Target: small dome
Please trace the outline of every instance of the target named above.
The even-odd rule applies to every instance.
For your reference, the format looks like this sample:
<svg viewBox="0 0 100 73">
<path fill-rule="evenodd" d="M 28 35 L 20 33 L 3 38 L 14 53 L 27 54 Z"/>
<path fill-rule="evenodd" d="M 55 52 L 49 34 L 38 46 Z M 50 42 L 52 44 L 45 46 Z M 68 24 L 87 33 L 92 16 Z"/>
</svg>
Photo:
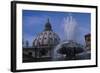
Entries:
<svg viewBox="0 0 100 73">
<path fill-rule="evenodd" d="M 48 19 L 48 21 L 45 25 L 45 27 L 44 31 L 39 34 L 35 39 L 33 42 L 33 46 L 35 47 L 42 48 L 50 48 L 56 46 L 58 43 L 59 45 L 60 40 L 59 36 L 54 32 L 53 33 L 51 25 L 49 21 Z"/>
</svg>

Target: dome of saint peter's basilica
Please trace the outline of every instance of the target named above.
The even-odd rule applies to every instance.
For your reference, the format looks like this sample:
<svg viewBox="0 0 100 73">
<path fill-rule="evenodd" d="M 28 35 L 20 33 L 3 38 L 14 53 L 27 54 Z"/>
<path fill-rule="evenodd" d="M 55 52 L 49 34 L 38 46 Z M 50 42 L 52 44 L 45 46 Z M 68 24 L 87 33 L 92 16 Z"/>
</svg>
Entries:
<svg viewBox="0 0 100 73">
<path fill-rule="evenodd" d="M 33 42 L 33 46 L 37 48 L 52 48 L 58 44 L 59 44 L 60 40 L 59 36 L 54 32 L 53 31 L 51 24 L 49 20 L 50 19 L 48 19 L 45 25 L 44 30 L 43 32 L 42 32 L 38 35 L 37 36 Z"/>
</svg>

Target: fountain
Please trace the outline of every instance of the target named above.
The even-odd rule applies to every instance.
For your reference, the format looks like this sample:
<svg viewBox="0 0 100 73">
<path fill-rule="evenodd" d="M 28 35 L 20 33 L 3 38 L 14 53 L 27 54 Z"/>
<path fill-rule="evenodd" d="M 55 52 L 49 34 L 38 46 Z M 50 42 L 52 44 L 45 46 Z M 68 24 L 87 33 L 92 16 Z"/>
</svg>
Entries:
<svg viewBox="0 0 100 73">
<path fill-rule="evenodd" d="M 67 40 L 66 42 L 62 42 L 57 45 L 54 49 L 53 54 L 53 58 L 52 56 L 53 60 L 57 61 L 55 60 L 63 59 L 63 55 L 57 52 L 62 46 L 64 43 L 68 43 Z"/>
<path fill-rule="evenodd" d="M 72 17 L 72 15 L 69 15 L 67 18 L 64 19 L 64 24 L 63 25 L 64 25 L 64 32 L 65 32 L 64 34 L 65 34 L 65 36 L 66 38 L 65 38 L 65 41 L 60 42 L 59 44 L 54 48 L 54 51 L 53 51 L 53 57 L 51 58 L 56 61 L 56 60 L 63 60 L 65 58 L 65 55 L 64 54 L 58 53 L 58 50 L 61 49 L 63 47 L 63 45 L 66 45 L 67 48 L 67 44 L 70 44 L 70 46 L 72 48 L 75 48 L 71 50 L 74 50 L 75 49 L 75 51 L 82 52 L 83 51 L 83 48 L 82 45 L 77 43 L 77 35 L 76 35 L 78 30 L 78 28 L 77 28 L 77 23 L 76 20 Z M 75 47 L 77 47 L 76 50 Z M 81 48 L 81 50 L 79 48 Z M 81 46 L 81 47 L 80 46 Z M 78 49 L 77 48 L 78 48 Z M 67 50 L 68 51 L 68 50 Z"/>
</svg>

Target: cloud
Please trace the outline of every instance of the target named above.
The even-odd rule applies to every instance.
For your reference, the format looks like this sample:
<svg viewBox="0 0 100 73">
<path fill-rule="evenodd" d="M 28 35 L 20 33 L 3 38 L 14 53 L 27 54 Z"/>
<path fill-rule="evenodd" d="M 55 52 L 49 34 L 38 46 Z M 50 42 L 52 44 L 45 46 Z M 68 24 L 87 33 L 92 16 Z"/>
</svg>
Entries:
<svg viewBox="0 0 100 73">
<path fill-rule="evenodd" d="M 32 32 L 35 31 L 35 29 L 37 29 L 41 27 L 41 29 L 39 29 L 37 32 L 39 33 L 41 31 L 45 28 L 43 27 L 45 23 L 47 22 L 47 16 L 46 15 L 42 15 L 42 16 L 37 16 L 36 15 L 34 16 L 33 14 L 32 16 L 25 16 L 23 17 L 23 32 L 28 32 L 29 33 L 29 32 Z M 34 28 L 36 28 L 34 29 Z"/>
<path fill-rule="evenodd" d="M 23 20 L 23 24 L 26 26 L 32 27 L 38 25 L 40 25 L 42 21 L 43 22 L 44 21 L 44 17 L 32 16 L 24 16 Z"/>
</svg>

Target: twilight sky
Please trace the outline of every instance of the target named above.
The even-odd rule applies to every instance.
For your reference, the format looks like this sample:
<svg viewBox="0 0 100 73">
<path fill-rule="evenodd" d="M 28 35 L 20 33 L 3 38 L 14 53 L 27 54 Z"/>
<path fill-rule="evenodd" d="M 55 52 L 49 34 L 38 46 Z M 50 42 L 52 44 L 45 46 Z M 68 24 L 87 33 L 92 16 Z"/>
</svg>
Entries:
<svg viewBox="0 0 100 73">
<path fill-rule="evenodd" d="M 45 11 L 41 11 L 27 10 L 23 10 L 22 15 L 22 33 L 23 31 L 22 37 L 24 40 L 24 41 L 28 40 L 30 44 L 31 47 L 33 41 L 35 38 L 39 33 L 44 31 L 45 22 L 46 23 L 48 18 L 49 18 L 53 31 L 58 34 L 60 38 L 62 41 L 65 40 L 69 40 L 73 39 L 71 40 L 75 39 L 78 42 L 82 44 L 84 44 L 84 35 L 90 33 L 91 29 L 90 26 L 91 28 L 91 14 L 89 13 L 84 13 L 68 12 L 57 12 Z"/>
</svg>

